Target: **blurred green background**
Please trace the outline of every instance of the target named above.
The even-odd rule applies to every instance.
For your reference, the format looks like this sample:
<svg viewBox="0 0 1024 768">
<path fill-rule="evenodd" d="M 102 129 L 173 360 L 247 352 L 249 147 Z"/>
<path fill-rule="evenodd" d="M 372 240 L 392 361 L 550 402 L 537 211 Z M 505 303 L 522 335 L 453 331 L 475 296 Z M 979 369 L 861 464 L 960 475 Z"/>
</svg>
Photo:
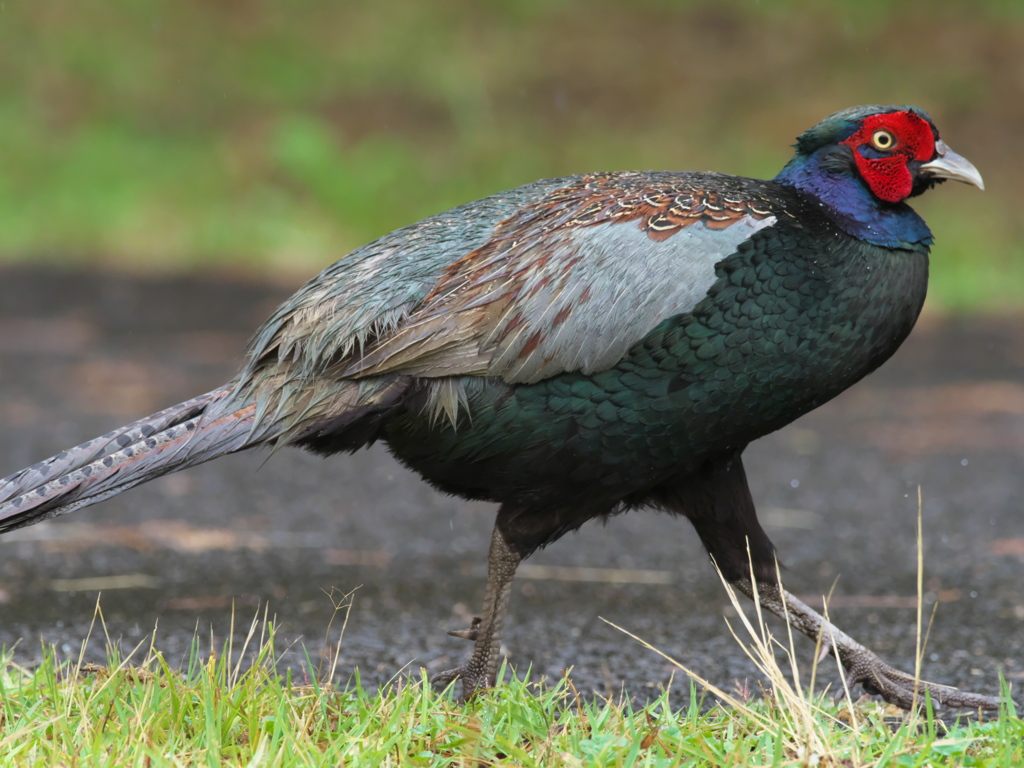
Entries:
<svg viewBox="0 0 1024 768">
<path fill-rule="evenodd" d="M 695 2 L 660 0 L 381 0 L 354 2 L 239 0 L 113 0 L 91 2 L 0 1 L 0 261 L 68 264 L 157 272 L 211 269 L 298 282 L 366 240 L 445 208 L 535 179 L 602 169 L 692 169 L 771 177 L 782 166 L 795 135 L 834 110 L 859 103 L 914 103 L 929 111 L 952 147 L 972 160 L 986 177 L 987 193 L 950 183 L 916 203 L 936 233 L 930 308 L 986 311 L 1019 308 L 1024 298 L 1024 226 L 1020 213 L 1024 155 L 1024 1 L 1003 0 Z"/>
</svg>

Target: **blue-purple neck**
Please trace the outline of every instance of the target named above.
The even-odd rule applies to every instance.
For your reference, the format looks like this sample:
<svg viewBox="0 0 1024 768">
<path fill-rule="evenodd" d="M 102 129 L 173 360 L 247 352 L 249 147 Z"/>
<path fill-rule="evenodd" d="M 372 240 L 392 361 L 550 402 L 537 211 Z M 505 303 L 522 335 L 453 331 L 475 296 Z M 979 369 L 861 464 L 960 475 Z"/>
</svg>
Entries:
<svg viewBox="0 0 1024 768">
<path fill-rule="evenodd" d="M 878 200 L 849 166 L 837 161 L 837 156 L 826 149 L 808 156 L 797 153 L 775 178 L 776 182 L 794 187 L 819 201 L 826 209 L 831 218 L 848 234 L 868 242 L 886 247 L 918 249 L 927 248 L 933 241 L 932 233 L 923 220 L 910 206 L 903 202 L 893 204 Z"/>
</svg>

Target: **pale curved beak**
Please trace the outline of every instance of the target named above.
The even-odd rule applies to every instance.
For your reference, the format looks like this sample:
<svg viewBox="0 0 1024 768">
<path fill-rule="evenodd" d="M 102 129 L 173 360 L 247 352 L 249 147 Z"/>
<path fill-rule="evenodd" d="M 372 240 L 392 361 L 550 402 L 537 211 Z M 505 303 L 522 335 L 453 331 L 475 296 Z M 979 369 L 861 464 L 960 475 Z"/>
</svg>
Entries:
<svg viewBox="0 0 1024 768">
<path fill-rule="evenodd" d="M 965 158 L 954 152 L 940 139 L 936 144 L 936 150 L 937 154 L 935 159 L 920 166 L 918 171 L 926 173 L 933 177 L 958 181 L 976 186 L 984 191 L 984 182 L 979 172 L 973 164 Z"/>
</svg>

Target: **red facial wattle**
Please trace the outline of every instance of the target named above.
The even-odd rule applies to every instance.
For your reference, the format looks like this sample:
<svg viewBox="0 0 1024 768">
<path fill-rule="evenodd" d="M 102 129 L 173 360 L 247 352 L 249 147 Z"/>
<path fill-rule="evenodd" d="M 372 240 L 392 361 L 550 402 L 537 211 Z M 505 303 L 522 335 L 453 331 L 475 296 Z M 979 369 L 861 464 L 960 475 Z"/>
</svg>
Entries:
<svg viewBox="0 0 1024 768">
<path fill-rule="evenodd" d="M 853 150 L 859 172 L 873 194 L 881 200 L 893 203 L 902 201 L 910 195 L 913 188 L 913 177 L 907 165 L 911 160 L 926 162 L 934 158 L 936 137 L 932 126 L 925 120 L 910 111 L 871 115 L 864 120 L 859 130 L 842 143 Z M 873 137 L 880 131 L 887 131 L 896 142 L 880 157 L 867 155 L 863 149 L 873 147 Z"/>
</svg>

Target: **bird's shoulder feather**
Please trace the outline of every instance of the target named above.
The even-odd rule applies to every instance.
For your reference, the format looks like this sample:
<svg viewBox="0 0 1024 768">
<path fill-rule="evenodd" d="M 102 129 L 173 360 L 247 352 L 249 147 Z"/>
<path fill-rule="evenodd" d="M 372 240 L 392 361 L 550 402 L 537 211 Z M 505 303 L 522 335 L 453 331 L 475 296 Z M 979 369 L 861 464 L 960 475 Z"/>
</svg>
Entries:
<svg viewBox="0 0 1024 768">
<path fill-rule="evenodd" d="M 429 377 L 460 375 L 499 376 L 511 383 L 531 383 L 565 371 L 595 372 L 612 366 L 662 320 L 691 310 L 717 279 L 715 266 L 758 231 L 775 223 L 783 208 L 773 183 L 709 173 L 601 173 L 540 182 L 466 205 L 385 236 L 336 263 L 284 305 L 261 331 L 253 348 L 253 358 L 294 358 L 305 372 L 349 379 L 393 373 Z"/>
</svg>

